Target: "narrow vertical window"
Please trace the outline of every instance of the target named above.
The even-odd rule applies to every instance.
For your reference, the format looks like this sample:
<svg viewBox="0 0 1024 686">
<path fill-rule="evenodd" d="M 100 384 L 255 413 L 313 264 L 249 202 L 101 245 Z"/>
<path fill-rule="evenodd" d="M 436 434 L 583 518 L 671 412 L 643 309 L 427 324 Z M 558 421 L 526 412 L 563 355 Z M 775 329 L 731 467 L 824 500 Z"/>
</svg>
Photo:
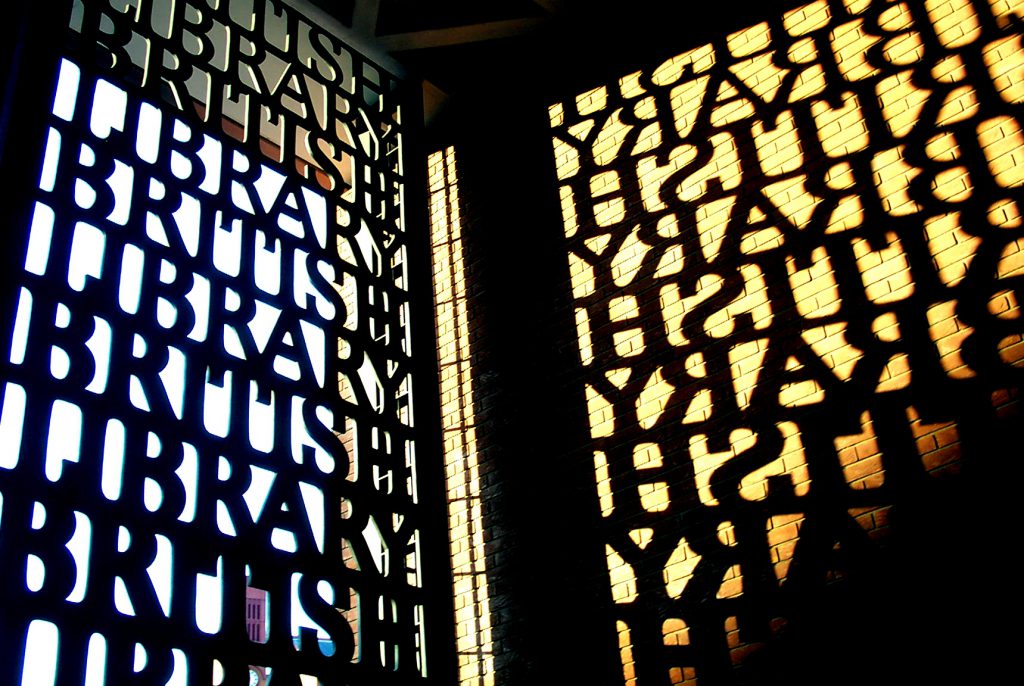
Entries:
<svg viewBox="0 0 1024 686">
<path fill-rule="evenodd" d="M 450 147 L 429 157 L 430 211 L 436 321 L 451 552 L 454 581 L 459 682 L 465 686 L 493 684 L 493 654 L 481 501 L 481 488 L 473 397 L 472 352 L 470 344 L 464 258 L 457 181 L 455 150 Z"/>
</svg>

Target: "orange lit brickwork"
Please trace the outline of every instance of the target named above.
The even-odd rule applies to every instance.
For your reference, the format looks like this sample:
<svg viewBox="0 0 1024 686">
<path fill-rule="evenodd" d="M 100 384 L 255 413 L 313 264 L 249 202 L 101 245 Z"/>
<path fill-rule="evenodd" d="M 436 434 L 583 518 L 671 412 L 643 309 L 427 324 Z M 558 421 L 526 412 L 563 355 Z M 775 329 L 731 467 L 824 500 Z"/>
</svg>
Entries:
<svg viewBox="0 0 1024 686">
<path fill-rule="evenodd" d="M 430 155 L 428 162 L 432 251 L 443 435 L 455 604 L 459 683 L 468 686 L 488 686 L 494 683 L 494 674 L 488 587 L 486 573 L 480 476 L 478 465 L 476 430 L 461 225 L 454 148 Z"/>
<path fill-rule="evenodd" d="M 894 502 L 920 496 L 959 478 L 964 416 L 996 422 L 1015 416 L 1024 356 L 1022 332 L 1024 139 L 1020 109 L 1024 99 L 1023 2 L 966 0 L 821 0 L 691 49 L 648 71 L 638 71 L 549 107 L 556 161 L 611 587 L 626 684 L 718 682 L 785 627 L 785 602 L 793 591 L 843 578 L 843 551 L 884 546 Z"/>
</svg>

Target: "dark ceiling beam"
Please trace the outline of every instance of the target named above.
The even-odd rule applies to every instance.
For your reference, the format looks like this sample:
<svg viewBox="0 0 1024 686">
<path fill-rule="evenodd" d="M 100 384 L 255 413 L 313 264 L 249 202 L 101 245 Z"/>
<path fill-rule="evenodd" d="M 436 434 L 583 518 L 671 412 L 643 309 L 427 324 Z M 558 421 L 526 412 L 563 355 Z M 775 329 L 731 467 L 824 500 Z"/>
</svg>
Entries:
<svg viewBox="0 0 1024 686">
<path fill-rule="evenodd" d="M 525 18 L 519 19 L 490 22 L 471 25 L 383 36 L 379 37 L 378 42 L 385 49 L 391 52 L 450 46 L 485 41 L 519 35 L 539 27 L 547 21 L 545 18 Z"/>
<path fill-rule="evenodd" d="M 376 35 L 376 30 L 380 8 L 381 0 L 357 0 L 354 4 L 352 28 L 361 34 L 372 37 Z"/>
<path fill-rule="evenodd" d="M 565 11 L 565 0 L 533 0 L 534 4 L 539 6 L 550 14 L 558 14 Z"/>
</svg>

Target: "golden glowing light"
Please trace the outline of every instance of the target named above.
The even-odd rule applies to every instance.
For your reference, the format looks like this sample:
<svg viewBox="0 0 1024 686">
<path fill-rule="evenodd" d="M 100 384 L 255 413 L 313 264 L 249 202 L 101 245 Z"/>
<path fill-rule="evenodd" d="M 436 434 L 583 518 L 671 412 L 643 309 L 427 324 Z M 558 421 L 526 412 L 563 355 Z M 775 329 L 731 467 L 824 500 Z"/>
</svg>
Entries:
<svg viewBox="0 0 1024 686">
<path fill-rule="evenodd" d="M 634 72 L 549 108 L 601 514 L 609 532 L 629 529 L 635 551 L 606 547 L 612 598 L 623 611 L 618 627 L 625 682 L 635 681 L 631 636 L 640 635 L 639 599 L 668 610 L 658 618 L 665 645 L 681 650 L 694 639 L 686 605 L 705 598 L 741 604 L 751 592 L 734 551 L 750 544 L 768 552 L 770 566 L 755 575 L 787 584 L 803 525 L 816 517 L 814 494 L 818 478 L 844 494 L 832 506 L 869 540 L 886 537 L 898 460 L 916 452 L 923 481 L 956 475 L 962 451 L 956 413 L 937 402 L 921 405 L 917 388 L 938 388 L 954 397 L 963 385 L 1024 365 L 1020 278 L 1024 275 L 1024 245 L 1019 194 L 1024 184 L 1024 133 L 1014 106 L 1024 101 L 1023 3 L 1013 0 L 816 1 L 669 59 L 648 73 Z M 734 665 L 750 652 L 739 612 L 720 627 Z M 647 590 L 641 559 L 668 550 L 661 595 Z M 1001 418 L 1018 409 L 1015 391 L 991 390 L 991 405 Z M 669 669 L 670 683 L 700 680 L 699 658 Z M 744 502 L 764 504 L 763 527 L 739 526 Z M 707 520 L 697 534 L 669 523 L 683 513 Z M 785 619 L 771 617 L 773 633 Z"/>
<path fill-rule="evenodd" d="M 494 682 L 493 653 L 489 594 L 484 546 L 484 528 L 473 394 L 473 385 L 463 251 L 455 153 L 453 147 L 429 156 L 428 163 L 436 329 L 437 333 L 450 539 L 454 585 L 455 614 L 459 683 L 464 686 L 491 686 Z"/>
</svg>

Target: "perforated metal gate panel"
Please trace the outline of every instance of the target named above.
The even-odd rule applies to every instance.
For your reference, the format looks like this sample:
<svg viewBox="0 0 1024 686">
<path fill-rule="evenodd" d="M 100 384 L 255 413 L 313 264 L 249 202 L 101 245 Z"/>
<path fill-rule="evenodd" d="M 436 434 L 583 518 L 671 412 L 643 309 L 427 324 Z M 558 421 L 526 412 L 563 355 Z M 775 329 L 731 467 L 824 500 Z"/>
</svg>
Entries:
<svg viewBox="0 0 1024 686">
<path fill-rule="evenodd" d="M 418 683 L 428 676 L 421 556 L 421 513 L 414 443 L 406 238 L 403 215 L 402 120 L 397 79 L 282 2 L 263 0 L 101 0 L 67 3 L 67 15 L 54 8 L 52 98 L 37 159 L 22 161 L 39 179 L 26 203 L 29 225 L 7 228 L 27 246 L 12 292 L 0 358 L 0 556 L 3 560 L 3 682 L 26 684 L 244 684 Z"/>
</svg>

